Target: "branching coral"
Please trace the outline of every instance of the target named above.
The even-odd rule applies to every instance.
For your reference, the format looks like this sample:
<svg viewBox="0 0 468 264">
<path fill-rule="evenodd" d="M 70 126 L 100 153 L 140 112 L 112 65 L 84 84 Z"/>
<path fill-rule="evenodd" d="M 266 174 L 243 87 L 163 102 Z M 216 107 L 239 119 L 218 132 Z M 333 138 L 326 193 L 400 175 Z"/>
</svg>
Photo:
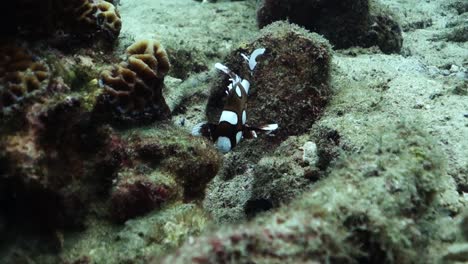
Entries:
<svg viewBox="0 0 468 264">
<path fill-rule="evenodd" d="M 170 111 L 162 94 L 162 90 L 164 86 L 164 77 L 169 70 L 170 64 L 166 52 L 158 42 L 145 40 L 136 43 L 130 46 L 127 50 L 128 55 L 127 60 L 102 73 L 100 81 L 104 90 L 98 101 L 96 109 L 98 114 L 102 110 L 106 113 L 111 115 L 112 120 L 128 123 L 143 122 L 166 119 L 170 116 Z"/>
</svg>

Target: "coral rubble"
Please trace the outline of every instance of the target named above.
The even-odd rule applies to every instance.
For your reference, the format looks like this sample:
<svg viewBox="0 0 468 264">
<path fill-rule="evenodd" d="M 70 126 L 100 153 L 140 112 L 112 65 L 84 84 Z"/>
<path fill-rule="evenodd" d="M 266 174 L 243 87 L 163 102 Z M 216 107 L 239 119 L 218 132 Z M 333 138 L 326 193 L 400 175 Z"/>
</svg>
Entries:
<svg viewBox="0 0 468 264">
<path fill-rule="evenodd" d="M 383 11 L 378 2 L 373 0 L 336 0 L 330 1 L 316 0 L 312 1 L 304 0 L 283 1 L 275 0 L 262 0 L 258 7 L 257 19 L 260 27 L 264 27 L 274 21 L 287 19 L 293 23 L 296 23 L 314 32 L 324 35 L 336 48 L 340 49 L 355 46 L 359 46 L 368 47 L 376 45 L 385 53 L 399 52 L 402 47 L 402 36 L 400 27 L 388 11 Z"/>
<path fill-rule="evenodd" d="M 164 86 L 164 77 L 169 70 L 170 64 L 166 52 L 158 42 L 145 40 L 136 43 L 127 48 L 127 59 L 109 70 L 102 72 L 100 81 L 103 88 L 103 91 L 98 100 L 95 113 L 99 115 L 104 115 L 116 123 L 145 123 L 157 120 L 163 120 L 170 117 L 170 111 L 162 94 L 162 90 Z"/>
</svg>

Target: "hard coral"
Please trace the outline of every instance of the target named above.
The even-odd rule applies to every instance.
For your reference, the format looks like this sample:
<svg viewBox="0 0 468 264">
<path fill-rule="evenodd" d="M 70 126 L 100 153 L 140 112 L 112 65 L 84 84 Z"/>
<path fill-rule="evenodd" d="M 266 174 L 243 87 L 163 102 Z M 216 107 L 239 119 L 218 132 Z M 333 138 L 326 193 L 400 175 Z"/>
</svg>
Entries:
<svg viewBox="0 0 468 264">
<path fill-rule="evenodd" d="M 4 18 L 8 25 L 5 33 L 14 36 L 22 36 L 27 38 L 50 37 L 57 41 L 63 36 L 95 38 L 101 36 L 108 40 L 116 40 L 121 30 L 121 21 L 119 13 L 113 4 L 103 0 L 47 0 L 43 1 L 25 0 L 17 0 L 10 6 L 3 6 L 1 10 L 5 10 Z M 72 40 L 70 37 L 66 39 Z"/>
<path fill-rule="evenodd" d="M 120 32 L 122 26 L 119 12 L 117 10 L 114 5 L 106 1 L 100 0 L 80 0 L 76 1 L 68 1 L 64 3 L 64 16 L 68 16 L 73 21 L 69 23 L 77 30 L 85 32 L 102 31 L 111 39 L 116 39 Z"/>
<path fill-rule="evenodd" d="M 0 48 L 0 113 L 11 110 L 11 108 L 17 107 L 24 100 L 30 98 L 39 93 L 44 92 L 48 85 L 50 75 L 48 66 L 42 62 L 39 61 L 25 49 L 14 45 L 2 45 Z"/>
<path fill-rule="evenodd" d="M 99 98 L 95 111 L 98 115 L 102 110 L 105 114 L 109 114 L 111 119 L 118 122 L 129 123 L 148 122 L 166 119 L 170 116 L 170 111 L 162 94 L 162 90 L 164 86 L 164 77 L 169 70 L 170 64 L 166 52 L 158 42 L 145 40 L 136 43 L 130 46 L 127 50 L 128 55 L 127 60 L 102 73 L 100 81 L 103 88 L 103 92 Z"/>
</svg>

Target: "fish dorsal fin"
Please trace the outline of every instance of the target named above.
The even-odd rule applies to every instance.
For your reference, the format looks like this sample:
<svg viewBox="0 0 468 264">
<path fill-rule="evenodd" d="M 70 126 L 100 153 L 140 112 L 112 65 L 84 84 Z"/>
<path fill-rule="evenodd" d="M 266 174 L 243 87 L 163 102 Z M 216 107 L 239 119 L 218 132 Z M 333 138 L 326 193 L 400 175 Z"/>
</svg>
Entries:
<svg viewBox="0 0 468 264">
<path fill-rule="evenodd" d="M 249 66 L 250 71 L 253 71 L 255 68 L 257 64 L 256 59 L 259 56 L 265 53 L 266 49 L 264 48 L 261 48 L 254 50 L 249 57 L 246 55 L 242 53 L 241 54 L 241 55 L 247 62 Z"/>
</svg>

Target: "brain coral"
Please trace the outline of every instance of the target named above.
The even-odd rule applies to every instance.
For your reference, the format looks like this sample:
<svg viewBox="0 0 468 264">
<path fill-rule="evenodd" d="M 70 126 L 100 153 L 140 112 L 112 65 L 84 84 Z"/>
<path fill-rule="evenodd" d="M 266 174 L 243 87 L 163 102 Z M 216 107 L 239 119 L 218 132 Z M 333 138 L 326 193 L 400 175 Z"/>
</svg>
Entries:
<svg viewBox="0 0 468 264">
<path fill-rule="evenodd" d="M 154 41 L 144 40 L 131 45 L 127 50 L 128 55 L 127 60 L 115 66 L 110 70 L 105 71 L 101 74 L 100 83 L 104 90 L 99 99 L 94 112 L 99 114 L 103 113 L 111 115 L 111 120 L 125 123 L 146 122 L 165 119 L 170 116 L 170 111 L 162 94 L 162 90 L 164 86 L 164 77 L 169 70 L 170 64 L 166 52 L 159 43 Z"/>
<path fill-rule="evenodd" d="M 75 27 L 81 30 L 89 31 L 93 31 L 96 29 L 101 30 L 111 38 L 115 39 L 119 35 L 121 27 L 121 22 L 120 15 L 114 5 L 106 1 L 100 0 L 80 0 L 76 1 L 69 1 L 64 4 L 64 13 L 71 16 L 74 21 Z"/>
<path fill-rule="evenodd" d="M 0 113 L 15 106 L 25 99 L 34 95 L 42 91 L 47 87 L 49 79 L 49 69 L 47 65 L 37 60 L 23 48 L 11 45 L 2 45 L 0 48 Z"/>
</svg>

